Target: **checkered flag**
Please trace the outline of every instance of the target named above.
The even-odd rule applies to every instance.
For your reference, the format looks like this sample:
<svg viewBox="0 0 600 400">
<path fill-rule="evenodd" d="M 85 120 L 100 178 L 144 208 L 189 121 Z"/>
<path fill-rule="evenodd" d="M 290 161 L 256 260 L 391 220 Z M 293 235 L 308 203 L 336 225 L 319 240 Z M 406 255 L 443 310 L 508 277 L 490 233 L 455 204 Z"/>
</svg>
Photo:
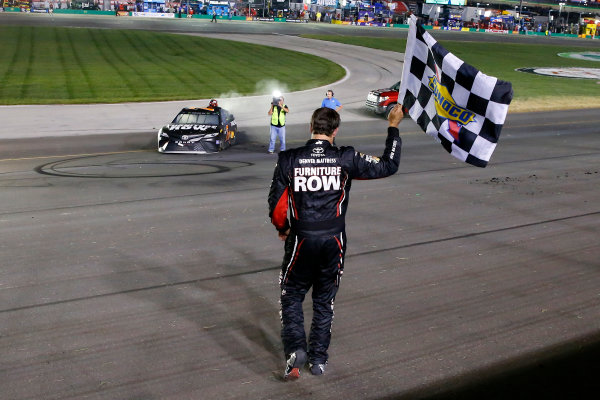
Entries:
<svg viewBox="0 0 600 400">
<path fill-rule="evenodd" d="M 497 144 L 513 93 L 511 83 L 484 74 L 472 66 L 464 62 L 445 49 L 417 22 L 415 16 L 411 15 L 409 32 L 404 60 L 404 64 L 398 102 L 406 108 L 414 121 L 428 134 L 439 139 L 443 147 L 456 158 L 481 168 L 486 166 Z"/>
</svg>

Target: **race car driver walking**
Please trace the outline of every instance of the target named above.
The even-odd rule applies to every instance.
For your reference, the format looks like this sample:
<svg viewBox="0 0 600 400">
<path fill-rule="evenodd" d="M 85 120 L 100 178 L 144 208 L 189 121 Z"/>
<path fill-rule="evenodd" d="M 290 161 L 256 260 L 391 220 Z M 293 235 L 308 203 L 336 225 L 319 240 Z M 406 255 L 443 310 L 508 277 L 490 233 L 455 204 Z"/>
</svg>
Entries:
<svg viewBox="0 0 600 400">
<path fill-rule="evenodd" d="M 338 132 L 340 121 L 339 113 L 329 108 L 320 108 L 314 111 L 310 122 L 311 138 L 304 146 L 279 153 L 268 198 L 270 218 L 278 232 L 280 239 L 285 241 L 284 254 L 280 276 L 280 313 L 282 325 L 281 335 L 286 359 L 284 379 L 297 379 L 307 360 L 311 374 L 323 375 L 328 359 L 328 348 L 330 343 L 334 301 L 343 271 L 346 246 L 345 219 L 352 179 L 373 179 L 386 177 L 398 171 L 401 147 L 398 126 L 403 117 L 402 107 L 397 105 L 389 115 L 389 124 L 384 153 L 380 158 L 356 152 L 353 147 L 335 147 L 333 141 Z M 307 344 L 305 331 L 302 304 L 306 294 L 312 286 L 313 319 Z"/>
</svg>

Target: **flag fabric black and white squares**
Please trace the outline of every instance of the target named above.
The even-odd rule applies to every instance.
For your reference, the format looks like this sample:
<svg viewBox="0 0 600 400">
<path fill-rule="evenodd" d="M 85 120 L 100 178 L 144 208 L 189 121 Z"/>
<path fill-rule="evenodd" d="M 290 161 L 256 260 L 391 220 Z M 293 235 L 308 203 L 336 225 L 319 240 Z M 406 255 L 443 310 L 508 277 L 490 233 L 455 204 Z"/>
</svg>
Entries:
<svg viewBox="0 0 600 400">
<path fill-rule="evenodd" d="M 410 19 L 409 33 L 406 47 L 401 85 L 399 91 L 398 103 L 402 104 L 408 111 L 412 119 L 428 134 L 439 139 L 443 147 L 453 156 L 470 164 L 481 167 L 486 166 L 497 144 L 513 93 L 511 83 L 484 74 L 472 66 L 462 61 L 444 48 L 418 23 L 413 14 Z"/>
</svg>

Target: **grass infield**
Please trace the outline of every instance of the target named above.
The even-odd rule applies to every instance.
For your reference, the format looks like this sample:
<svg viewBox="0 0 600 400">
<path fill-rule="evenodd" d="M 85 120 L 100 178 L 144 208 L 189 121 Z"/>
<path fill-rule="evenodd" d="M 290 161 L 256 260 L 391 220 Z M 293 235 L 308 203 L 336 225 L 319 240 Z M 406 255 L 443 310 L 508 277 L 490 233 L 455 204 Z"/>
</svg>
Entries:
<svg viewBox="0 0 600 400">
<path fill-rule="evenodd" d="M 565 58 L 556 55 L 561 52 L 590 51 L 585 47 L 577 47 L 575 43 L 565 46 L 530 44 L 463 42 L 454 41 L 439 41 L 445 48 L 461 59 L 487 74 L 512 83 L 514 94 L 509 111 L 535 111 L 565 109 L 592 108 L 600 107 L 600 85 L 594 80 L 543 76 L 516 71 L 517 68 L 536 67 L 575 67 L 598 68 L 599 64 L 590 61 Z M 391 51 L 405 52 L 406 39 L 319 35 L 301 35 L 308 38 L 331 41 Z"/>
<path fill-rule="evenodd" d="M 5 27 L 0 27 L 0 104 L 108 103 L 177 100 L 269 93 L 276 81 L 286 91 L 296 91 L 325 85 L 342 78 L 346 73 L 342 67 L 323 58 L 291 51 L 231 41 L 143 31 L 48 27 Z"/>
<path fill-rule="evenodd" d="M 342 78 L 346 72 L 341 67 L 325 59 L 297 52 L 231 41 L 144 31 L 48 27 L 8 27 L 0 27 L 0 104 L 114 103 L 136 101 L 163 101 L 269 93 L 272 87 L 279 86 L 287 92 L 322 86 Z M 443 46 L 462 59 L 488 74 L 513 83 L 514 96 L 510 111 L 528 111 L 600 107 L 600 86 L 593 80 L 549 77 L 517 72 L 516 67 L 595 67 L 592 62 L 558 57 L 558 53 L 578 50 L 576 43 L 569 46 L 442 41 Z M 405 51 L 406 39 L 319 35 L 302 35 L 306 37 L 399 52 Z"/>
</svg>

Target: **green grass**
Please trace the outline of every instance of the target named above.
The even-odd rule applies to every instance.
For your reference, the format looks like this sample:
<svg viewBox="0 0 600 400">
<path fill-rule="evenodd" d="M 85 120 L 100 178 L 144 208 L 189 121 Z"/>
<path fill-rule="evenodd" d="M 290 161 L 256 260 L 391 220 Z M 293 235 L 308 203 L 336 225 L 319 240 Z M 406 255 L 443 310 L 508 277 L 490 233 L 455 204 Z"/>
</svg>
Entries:
<svg viewBox="0 0 600 400">
<path fill-rule="evenodd" d="M 136 101 L 154 101 L 208 98 L 230 93 L 243 95 L 268 93 L 268 82 L 276 81 L 289 91 L 301 90 L 324 85 L 342 78 L 345 74 L 344 69 L 326 59 L 291 51 L 231 41 L 133 30 L 116 30 L 45 27 L 17 27 L 1 26 L 0 31 L 0 104 L 109 103 Z"/>
<path fill-rule="evenodd" d="M 568 46 L 529 44 L 464 42 L 454 41 L 439 41 L 441 45 L 461 59 L 487 74 L 512 83 L 514 92 L 513 109 L 519 108 L 524 111 L 539 109 L 563 109 L 583 107 L 600 107 L 600 87 L 595 80 L 552 77 L 542 76 L 515 71 L 516 68 L 531 67 L 577 67 L 600 68 L 600 64 L 589 61 L 559 57 L 557 53 L 573 51 L 589 51 L 589 48 L 577 47 L 575 43 Z M 357 37 L 324 35 L 301 35 L 305 37 L 404 53 L 407 39 Z"/>
<path fill-rule="evenodd" d="M 136 101 L 158 101 L 221 97 L 227 94 L 268 94 L 269 82 L 276 82 L 290 92 L 329 84 L 345 76 L 343 68 L 325 59 L 297 52 L 231 41 L 143 31 L 45 27 L 16 27 L 2 26 L 0 30 L 0 104 L 109 103 Z M 600 87 L 594 80 L 547 77 L 517 72 L 515 68 L 548 66 L 561 67 L 599 67 L 592 62 L 558 57 L 557 53 L 579 50 L 574 42 L 569 46 L 441 41 L 442 45 L 459 57 L 487 74 L 512 82 L 515 91 L 511 111 L 589 107 L 600 107 Z M 302 35 L 312 38 L 400 52 L 404 52 L 406 39 L 321 35 Z"/>
</svg>

